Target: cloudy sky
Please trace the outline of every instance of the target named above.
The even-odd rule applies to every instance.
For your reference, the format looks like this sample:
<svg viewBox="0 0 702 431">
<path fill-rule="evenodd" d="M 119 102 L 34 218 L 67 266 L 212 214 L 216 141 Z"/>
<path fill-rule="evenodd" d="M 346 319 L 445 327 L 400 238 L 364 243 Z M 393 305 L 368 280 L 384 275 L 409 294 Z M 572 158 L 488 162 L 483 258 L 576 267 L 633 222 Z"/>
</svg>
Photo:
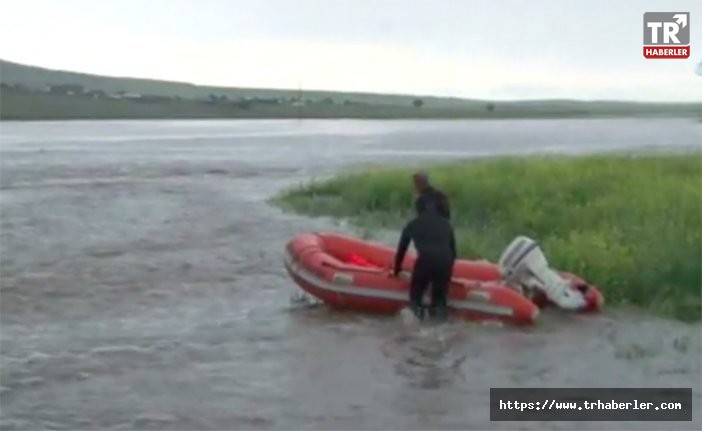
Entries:
<svg viewBox="0 0 702 431">
<path fill-rule="evenodd" d="M 556 0 L 519 1 L 467 0 L 120 0 L 0 0 L 0 58 L 45 67 L 109 75 L 154 78 L 227 86 L 322 89 L 423 94 L 495 99 L 573 98 L 581 99 L 672 100 L 702 100 L 702 77 L 694 72 L 702 59 L 702 0 L 667 1 L 599 0 L 566 1 Z M 647 11 L 690 11 L 692 57 L 687 60 L 644 60 L 642 53 L 643 13 Z"/>
</svg>

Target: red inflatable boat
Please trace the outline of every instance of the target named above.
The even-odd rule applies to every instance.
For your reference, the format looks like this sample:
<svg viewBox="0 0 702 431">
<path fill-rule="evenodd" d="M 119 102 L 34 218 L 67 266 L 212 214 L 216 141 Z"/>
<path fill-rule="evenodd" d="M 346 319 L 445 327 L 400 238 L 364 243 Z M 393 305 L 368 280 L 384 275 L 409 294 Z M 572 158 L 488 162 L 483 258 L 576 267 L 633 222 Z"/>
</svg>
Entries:
<svg viewBox="0 0 702 431">
<path fill-rule="evenodd" d="M 409 277 L 416 258 L 415 254 L 407 253 L 400 278 L 389 277 L 389 269 L 394 256 L 394 249 L 381 245 L 342 235 L 330 233 L 311 233 L 296 236 L 286 245 L 285 266 L 291 276 L 300 287 L 331 307 L 378 313 L 396 313 L 408 305 Z M 521 293 L 520 289 L 504 284 L 499 266 L 488 262 L 456 260 L 449 292 L 449 307 L 452 315 L 468 319 L 481 320 L 500 320 L 520 324 L 531 324 L 538 317 L 540 307 L 548 302 L 542 294 L 529 298 Z M 569 274 L 561 274 L 575 283 L 585 299 L 584 311 L 598 310 L 602 303 L 602 296 L 596 288 Z"/>
</svg>

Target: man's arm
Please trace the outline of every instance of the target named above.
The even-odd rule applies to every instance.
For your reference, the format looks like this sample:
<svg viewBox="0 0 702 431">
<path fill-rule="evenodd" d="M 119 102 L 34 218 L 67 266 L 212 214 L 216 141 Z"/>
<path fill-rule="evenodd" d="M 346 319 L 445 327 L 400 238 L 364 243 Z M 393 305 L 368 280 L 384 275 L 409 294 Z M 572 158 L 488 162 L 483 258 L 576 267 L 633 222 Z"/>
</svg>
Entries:
<svg viewBox="0 0 702 431">
<path fill-rule="evenodd" d="M 396 277 L 400 273 L 406 252 L 409 246 L 411 239 L 411 230 L 413 225 L 412 221 L 405 226 L 402 232 L 398 246 L 396 251 L 394 263 L 393 273 Z"/>
</svg>

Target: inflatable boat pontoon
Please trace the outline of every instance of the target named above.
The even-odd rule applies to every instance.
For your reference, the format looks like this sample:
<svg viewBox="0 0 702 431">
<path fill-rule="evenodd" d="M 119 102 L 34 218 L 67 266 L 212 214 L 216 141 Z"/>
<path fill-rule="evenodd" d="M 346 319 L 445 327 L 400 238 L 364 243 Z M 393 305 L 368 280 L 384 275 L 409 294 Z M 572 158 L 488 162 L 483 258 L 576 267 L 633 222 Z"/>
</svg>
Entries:
<svg viewBox="0 0 702 431">
<path fill-rule="evenodd" d="M 535 242 L 525 237 L 518 237 L 505 251 L 499 265 L 483 261 L 457 260 L 454 266 L 449 292 L 449 308 L 452 316 L 476 320 L 499 320 L 519 324 L 529 324 L 535 321 L 541 307 L 555 303 L 561 307 L 581 311 L 599 310 L 604 300 L 597 288 L 570 274 L 556 273 L 548 268 L 546 261 Z M 296 236 L 286 245 L 285 266 L 289 274 L 301 288 L 331 307 L 377 313 L 396 313 L 408 305 L 409 280 L 416 256 L 410 252 L 405 259 L 401 276 L 397 278 L 389 277 L 390 265 L 394 257 L 394 249 L 378 244 L 334 233 L 309 233 Z"/>
</svg>

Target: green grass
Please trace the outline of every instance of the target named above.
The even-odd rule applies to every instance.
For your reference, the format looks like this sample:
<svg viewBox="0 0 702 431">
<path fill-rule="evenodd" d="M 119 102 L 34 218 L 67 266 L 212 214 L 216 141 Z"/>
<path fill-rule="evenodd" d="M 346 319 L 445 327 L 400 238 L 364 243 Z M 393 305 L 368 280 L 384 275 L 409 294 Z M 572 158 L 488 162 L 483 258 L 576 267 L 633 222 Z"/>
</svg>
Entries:
<svg viewBox="0 0 702 431">
<path fill-rule="evenodd" d="M 486 258 L 494 261 L 513 237 L 522 234 L 537 238 L 554 267 L 578 274 L 601 287 L 609 304 L 630 303 L 685 320 L 696 320 L 701 318 L 702 258 L 702 152 L 684 155 L 545 157 L 489 159 L 436 166 L 429 170 L 435 184 L 446 192 L 451 200 L 460 255 L 466 258 Z M 313 182 L 287 191 L 274 199 L 282 207 L 306 214 L 348 218 L 358 225 L 399 229 L 411 215 L 412 194 L 409 168 L 382 168 L 346 174 L 328 180 Z"/>
</svg>

